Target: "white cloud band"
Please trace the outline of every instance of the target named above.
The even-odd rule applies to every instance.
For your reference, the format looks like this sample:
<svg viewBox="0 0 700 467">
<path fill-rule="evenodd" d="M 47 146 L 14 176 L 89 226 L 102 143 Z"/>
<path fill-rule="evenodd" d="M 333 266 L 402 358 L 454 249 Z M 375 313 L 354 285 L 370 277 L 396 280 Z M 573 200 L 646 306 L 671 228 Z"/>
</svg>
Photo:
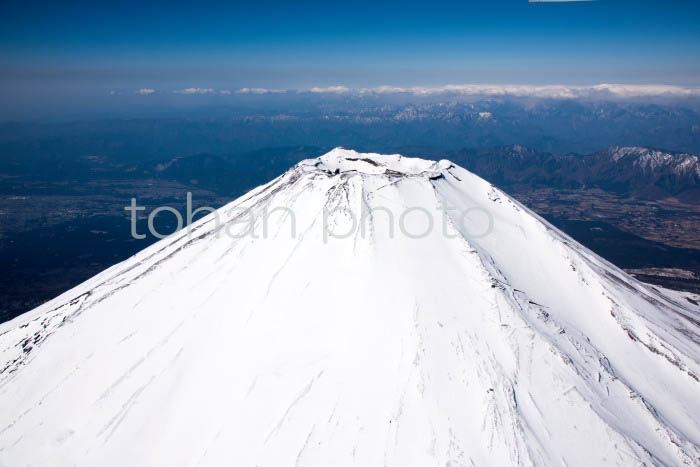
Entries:
<svg viewBox="0 0 700 467">
<path fill-rule="evenodd" d="M 288 93 L 339 94 L 374 95 L 405 94 L 417 96 L 450 95 L 473 96 L 504 96 L 573 99 L 578 98 L 628 98 L 651 97 L 700 97 L 700 88 L 671 85 L 602 84 L 590 86 L 562 85 L 501 85 L 479 84 L 463 84 L 457 85 L 404 87 L 387 85 L 367 88 L 350 88 L 342 85 L 294 90 L 259 88 L 240 88 L 234 94 L 245 95 L 260 95 Z M 232 95 L 234 91 L 191 87 L 171 92 L 175 94 L 192 95 L 205 95 L 209 94 Z M 135 92 L 140 95 L 150 95 L 156 93 L 155 89 L 143 88 Z"/>
<path fill-rule="evenodd" d="M 173 93 L 178 94 L 192 95 L 199 94 L 199 95 L 206 94 L 213 94 L 217 91 L 211 88 L 185 88 L 187 89 L 177 90 L 173 91 Z"/>
</svg>

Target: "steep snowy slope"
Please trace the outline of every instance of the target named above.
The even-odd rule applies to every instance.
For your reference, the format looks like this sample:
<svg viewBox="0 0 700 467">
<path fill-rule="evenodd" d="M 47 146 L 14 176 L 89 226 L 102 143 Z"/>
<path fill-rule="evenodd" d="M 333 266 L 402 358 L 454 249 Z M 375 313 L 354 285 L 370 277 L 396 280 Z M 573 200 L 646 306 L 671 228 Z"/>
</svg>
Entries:
<svg viewBox="0 0 700 467">
<path fill-rule="evenodd" d="M 644 286 L 567 237 L 485 181 L 447 161 L 435 162 L 337 149 L 318 159 L 308 160 L 184 230 L 161 241 L 42 306 L 0 326 L 0 466 L 70 466 L 302 466 L 641 465 L 700 465 L 700 308 L 689 300 Z"/>
</svg>

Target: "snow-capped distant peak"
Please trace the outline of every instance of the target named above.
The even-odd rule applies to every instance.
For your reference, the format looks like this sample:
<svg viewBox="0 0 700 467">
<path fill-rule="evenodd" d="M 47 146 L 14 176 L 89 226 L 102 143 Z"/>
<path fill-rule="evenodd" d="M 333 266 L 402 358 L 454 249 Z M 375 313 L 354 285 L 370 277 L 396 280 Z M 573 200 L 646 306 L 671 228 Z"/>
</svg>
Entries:
<svg viewBox="0 0 700 467">
<path fill-rule="evenodd" d="M 667 169 L 671 172 L 680 175 L 694 175 L 700 178 L 700 160 L 697 155 L 693 155 L 685 153 L 674 153 L 651 148 L 630 146 L 626 147 L 615 146 L 607 150 L 613 162 L 618 163 L 625 161 L 630 160 L 633 165 L 646 169 L 654 170 Z"/>
</svg>

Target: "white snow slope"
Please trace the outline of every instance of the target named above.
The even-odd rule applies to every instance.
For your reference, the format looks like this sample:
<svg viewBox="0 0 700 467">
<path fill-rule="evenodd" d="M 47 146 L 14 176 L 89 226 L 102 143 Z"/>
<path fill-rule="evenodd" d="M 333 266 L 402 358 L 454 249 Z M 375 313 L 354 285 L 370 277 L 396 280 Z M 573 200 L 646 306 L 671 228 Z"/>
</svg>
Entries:
<svg viewBox="0 0 700 467">
<path fill-rule="evenodd" d="M 640 465 L 700 465 L 700 308 L 682 295 L 645 286 L 572 240 L 484 180 L 450 163 L 355 152 L 338 148 L 318 159 L 303 161 L 278 178 L 226 206 L 196 223 L 189 235 L 185 228 L 42 306 L 0 326 L 0 466 L 305 466 Z M 329 229 L 337 234 L 324 239 L 324 211 Z M 363 228 L 349 229 L 363 211 Z"/>
</svg>

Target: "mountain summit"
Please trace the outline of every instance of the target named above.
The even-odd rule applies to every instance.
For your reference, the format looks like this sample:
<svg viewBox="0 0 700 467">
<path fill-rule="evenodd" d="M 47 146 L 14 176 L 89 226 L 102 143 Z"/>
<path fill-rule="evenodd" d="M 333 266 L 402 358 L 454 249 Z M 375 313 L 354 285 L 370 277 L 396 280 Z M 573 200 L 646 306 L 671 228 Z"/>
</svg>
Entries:
<svg viewBox="0 0 700 467">
<path fill-rule="evenodd" d="M 0 465 L 303 466 L 641 465 L 698 465 L 700 457 L 700 308 L 693 297 L 644 285 L 609 264 L 482 179 L 452 163 L 355 152 L 339 148 L 319 158 L 302 161 L 286 173 L 36 309 L 0 326 Z"/>
</svg>

